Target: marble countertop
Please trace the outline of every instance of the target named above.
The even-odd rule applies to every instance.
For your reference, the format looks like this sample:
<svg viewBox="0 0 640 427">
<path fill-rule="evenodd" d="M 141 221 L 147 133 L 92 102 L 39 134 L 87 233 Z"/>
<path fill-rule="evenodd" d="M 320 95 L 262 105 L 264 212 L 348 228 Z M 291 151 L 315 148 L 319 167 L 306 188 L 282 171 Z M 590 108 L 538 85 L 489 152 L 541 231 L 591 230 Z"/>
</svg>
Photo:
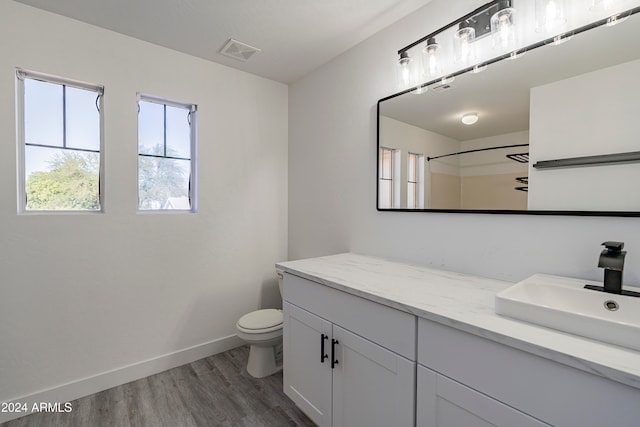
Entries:
<svg viewBox="0 0 640 427">
<path fill-rule="evenodd" d="M 395 262 L 379 258 L 349 253 L 336 255 L 278 263 L 277 267 L 287 272 L 366 299 L 506 345 L 640 389 L 640 352 L 634 351 L 500 316 L 494 313 L 494 296 L 514 283 Z"/>
</svg>

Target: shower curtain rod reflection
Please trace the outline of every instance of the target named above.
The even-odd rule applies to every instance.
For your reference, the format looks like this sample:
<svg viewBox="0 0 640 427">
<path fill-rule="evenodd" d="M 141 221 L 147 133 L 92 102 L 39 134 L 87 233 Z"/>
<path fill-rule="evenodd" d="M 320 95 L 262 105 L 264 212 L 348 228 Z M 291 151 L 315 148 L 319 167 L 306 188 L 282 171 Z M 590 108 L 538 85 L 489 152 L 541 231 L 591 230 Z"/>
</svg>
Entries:
<svg viewBox="0 0 640 427">
<path fill-rule="evenodd" d="M 463 151 L 452 153 L 431 157 L 427 157 L 427 161 L 429 161 L 446 157 L 464 154 L 476 152 L 495 150 L 502 149 L 529 146 L 529 144 L 517 144 L 513 145 L 509 145 L 493 147 Z"/>
</svg>

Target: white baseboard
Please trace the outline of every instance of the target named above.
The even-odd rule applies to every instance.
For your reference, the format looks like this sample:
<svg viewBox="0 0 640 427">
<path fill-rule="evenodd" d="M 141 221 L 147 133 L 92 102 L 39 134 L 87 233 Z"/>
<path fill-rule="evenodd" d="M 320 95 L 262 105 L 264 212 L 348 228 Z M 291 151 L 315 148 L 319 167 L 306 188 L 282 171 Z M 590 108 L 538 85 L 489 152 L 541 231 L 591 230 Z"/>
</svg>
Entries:
<svg viewBox="0 0 640 427">
<path fill-rule="evenodd" d="M 244 342 L 234 334 L 229 336 L 163 355 L 64 384 L 6 401 L 6 403 L 16 403 L 25 404 L 29 412 L 8 412 L 0 411 L 0 423 L 21 417 L 30 414 L 34 404 L 47 403 L 54 404 L 58 401 L 64 410 L 65 403 L 120 385 L 124 384 L 216 354 L 241 346 Z"/>
</svg>

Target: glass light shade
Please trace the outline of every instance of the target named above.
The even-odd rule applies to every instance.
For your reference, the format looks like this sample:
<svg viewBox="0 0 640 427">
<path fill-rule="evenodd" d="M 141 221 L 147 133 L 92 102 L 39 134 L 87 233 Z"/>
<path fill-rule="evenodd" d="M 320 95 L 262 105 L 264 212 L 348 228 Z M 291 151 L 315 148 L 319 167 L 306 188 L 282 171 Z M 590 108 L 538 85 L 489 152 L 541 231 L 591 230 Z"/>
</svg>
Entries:
<svg viewBox="0 0 640 427">
<path fill-rule="evenodd" d="M 508 7 L 500 10 L 491 17 L 491 28 L 494 46 L 497 49 L 501 51 L 507 51 L 515 49 L 516 45 L 515 8 Z"/>
<path fill-rule="evenodd" d="M 468 113 L 463 115 L 461 119 L 462 123 L 466 125 L 470 125 L 475 124 L 478 120 L 478 114 L 475 112 L 471 113 Z"/>
<path fill-rule="evenodd" d="M 436 43 L 435 39 L 432 38 L 427 41 L 427 45 L 425 47 L 423 51 L 424 69 L 426 73 L 429 78 L 433 78 L 439 75 L 441 71 L 441 68 L 439 54 L 440 45 Z"/>
<path fill-rule="evenodd" d="M 400 90 L 406 89 L 410 87 L 413 80 L 412 77 L 412 66 L 411 68 L 412 59 L 406 52 L 402 52 L 399 59 L 397 71 L 398 75 L 398 85 Z"/>
<path fill-rule="evenodd" d="M 567 22 L 566 13 L 566 5 L 564 0 L 535 0 L 536 31 L 545 33 L 552 32 L 556 33 L 563 30 Z"/>
<path fill-rule="evenodd" d="M 471 64 L 475 57 L 475 48 L 472 44 L 475 39 L 475 29 L 471 27 L 463 27 L 456 31 L 454 39 L 454 57 L 455 62 L 464 65 Z"/>
</svg>

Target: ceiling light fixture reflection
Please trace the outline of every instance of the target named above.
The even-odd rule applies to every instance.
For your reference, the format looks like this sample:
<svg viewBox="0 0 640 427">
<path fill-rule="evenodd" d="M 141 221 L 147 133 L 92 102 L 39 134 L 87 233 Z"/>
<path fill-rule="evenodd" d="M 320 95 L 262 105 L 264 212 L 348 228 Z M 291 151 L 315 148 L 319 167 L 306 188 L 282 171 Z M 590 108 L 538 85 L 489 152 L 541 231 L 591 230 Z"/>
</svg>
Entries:
<svg viewBox="0 0 640 427">
<path fill-rule="evenodd" d="M 467 125 L 471 125 L 475 124 L 478 120 L 478 115 L 475 111 L 471 113 L 467 113 L 462 116 L 461 120 L 463 124 Z"/>
</svg>

